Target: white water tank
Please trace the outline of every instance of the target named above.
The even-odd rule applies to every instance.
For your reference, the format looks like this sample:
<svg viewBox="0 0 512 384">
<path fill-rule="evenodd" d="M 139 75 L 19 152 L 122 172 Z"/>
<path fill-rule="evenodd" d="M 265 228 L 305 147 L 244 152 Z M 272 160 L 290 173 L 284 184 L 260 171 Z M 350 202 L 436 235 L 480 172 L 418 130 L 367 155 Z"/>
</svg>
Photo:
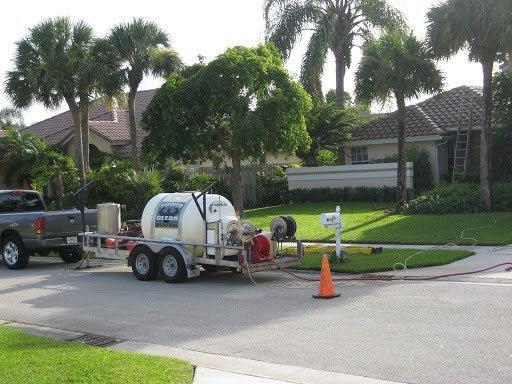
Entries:
<svg viewBox="0 0 512 384">
<path fill-rule="evenodd" d="M 188 193 L 163 193 L 155 196 L 148 202 L 143 212 L 141 220 L 142 233 L 145 238 L 159 239 L 166 238 L 171 238 L 182 242 L 226 244 L 229 235 L 229 231 L 240 224 L 233 206 L 225 197 L 213 194 L 206 194 L 206 218 L 207 226 L 205 224 L 190 192 Z M 237 255 L 237 250 L 225 250 L 223 255 Z M 196 247 L 196 256 L 200 256 L 203 251 L 202 247 Z M 203 197 L 199 197 L 198 202 L 203 210 Z M 208 254 L 214 255 L 214 248 L 208 248 Z M 206 226 L 208 227 L 208 242 L 206 236 Z M 196 197 L 199 192 L 195 192 Z"/>
</svg>

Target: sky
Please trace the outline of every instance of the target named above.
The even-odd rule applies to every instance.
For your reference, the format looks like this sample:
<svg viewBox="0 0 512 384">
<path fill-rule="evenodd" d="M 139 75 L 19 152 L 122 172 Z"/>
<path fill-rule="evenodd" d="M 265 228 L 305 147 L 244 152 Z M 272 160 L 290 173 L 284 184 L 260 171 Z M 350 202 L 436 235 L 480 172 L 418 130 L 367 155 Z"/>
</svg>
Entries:
<svg viewBox="0 0 512 384">
<path fill-rule="evenodd" d="M 0 92 L 0 108 L 10 105 L 9 99 L 3 91 L 6 72 L 13 67 L 12 61 L 15 53 L 15 42 L 27 35 L 30 28 L 46 18 L 58 16 L 69 16 L 73 21 L 84 20 L 93 27 L 97 36 L 106 35 L 112 26 L 118 23 L 129 21 L 135 17 L 142 17 L 157 23 L 169 34 L 172 46 L 176 49 L 187 65 L 196 62 L 199 54 L 205 56 L 206 61 L 211 60 L 228 48 L 237 45 L 254 46 L 264 41 L 263 0 L 194 0 L 180 1 L 176 0 L 158 1 L 151 0 L 139 1 L 89 0 L 85 2 L 62 0 L 38 1 L 24 0 L 17 2 L 6 2 L 2 4 L 3 11 L 0 15 L 0 79 L 2 92 Z M 462 85 L 480 85 L 482 81 L 481 69 L 478 63 L 468 63 L 467 52 L 462 52 L 449 60 L 439 62 L 439 67 L 445 75 L 445 90 Z M 390 3 L 402 12 L 416 35 L 422 39 L 425 35 L 425 16 L 429 7 L 440 0 L 389 0 Z M 55 110 L 49 110 L 36 103 L 23 111 L 26 125 L 42 120 L 67 109 L 64 105 Z M 307 41 L 306 35 L 298 43 L 286 65 L 289 71 L 295 78 L 299 77 L 301 60 Z M 334 58 L 329 56 L 323 79 L 324 91 L 335 88 Z M 345 80 L 347 92 L 354 93 L 354 73 L 361 55 L 359 49 L 355 48 L 353 54 L 353 62 Z M 149 89 L 157 87 L 163 83 L 162 79 L 148 77 L 144 79 L 140 89 Z M 394 110 L 393 103 L 385 105 L 375 105 L 371 108 L 376 112 Z M 409 100 L 407 104 L 413 104 L 419 100 Z"/>
</svg>

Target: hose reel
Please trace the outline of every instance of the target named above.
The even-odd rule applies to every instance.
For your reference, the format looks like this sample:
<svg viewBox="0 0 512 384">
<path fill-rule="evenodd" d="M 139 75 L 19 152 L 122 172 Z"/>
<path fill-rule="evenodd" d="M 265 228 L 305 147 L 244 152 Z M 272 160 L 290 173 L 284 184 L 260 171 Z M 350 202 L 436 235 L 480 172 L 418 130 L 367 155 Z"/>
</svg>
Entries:
<svg viewBox="0 0 512 384">
<path fill-rule="evenodd" d="M 275 218 L 271 221 L 270 228 L 274 240 L 291 239 L 293 238 L 295 234 L 297 229 L 297 225 L 295 219 L 291 216 L 280 216 Z"/>
</svg>

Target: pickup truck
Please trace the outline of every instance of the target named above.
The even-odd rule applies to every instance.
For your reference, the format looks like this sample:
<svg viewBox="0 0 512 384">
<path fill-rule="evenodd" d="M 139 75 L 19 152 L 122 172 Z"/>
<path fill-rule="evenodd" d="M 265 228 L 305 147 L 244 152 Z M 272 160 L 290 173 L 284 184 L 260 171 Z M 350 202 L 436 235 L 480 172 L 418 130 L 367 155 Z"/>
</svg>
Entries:
<svg viewBox="0 0 512 384">
<path fill-rule="evenodd" d="M 77 234 L 81 232 L 82 226 L 81 212 L 75 208 L 59 211 L 49 211 L 45 202 L 41 195 L 37 192 L 29 190 L 0 190 L 0 255 L 6 267 L 10 269 L 21 269 L 26 266 L 32 254 L 48 255 L 52 251 L 57 252 L 64 262 L 71 263 L 80 261 L 83 253 Z M 96 227 L 96 210 L 85 210 L 85 223 L 90 227 Z"/>
</svg>

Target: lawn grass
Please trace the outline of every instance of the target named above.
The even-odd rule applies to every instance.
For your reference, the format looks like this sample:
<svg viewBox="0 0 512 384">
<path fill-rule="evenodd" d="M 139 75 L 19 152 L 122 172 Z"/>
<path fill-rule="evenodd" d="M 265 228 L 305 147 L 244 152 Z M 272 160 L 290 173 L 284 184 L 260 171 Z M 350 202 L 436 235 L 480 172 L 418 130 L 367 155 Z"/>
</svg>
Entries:
<svg viewBox="0 0 512 384">
<path fill-rule="evenodd" d="M 133 384 L 137 383 L 153 384 L 158 383 L 187 384 L 192 382 L 193 374 L 193 368 L 189 363 L 179 360 L 111 350 L 74 343 L 54 340 L 42 337 L 29 335 L 19 330 L 4 326 L 0 328 L 0 383 L 47 384 L 64 383 Z"/>
<path fill-rule="evenodd" d="M 355 274 L 360 274 L 385 271 L 391 271 L 396 263 L 404 263 L 406 259 L 413 255 L 407 262 L 407 269 L 444 265 L 470 256 L 475 253 L 463 250 L 427 250 L 415 255 L 419 250 L 411 249 L 390 249 L 384 248 L 382 252 L 377 254 L 345 254 L 348 261 L 339 263 L 335 262 L 330 262 L 330 267 L 332 271 Z M 321 258 L 324 253 L 330 254 L 334 251 L 335 247 L 315 246 L 313 247 L 306 247 L 304 257 L 300 259 L 299 269 L 314 270 L 320 270 L 321 264 Z"/>
<path fill-rule="evenodd" d="M 342 235 L 342 241 L 350 243 L 414 244 L 445 244 L 451 242 L 461 245 L 473 244 L 473 240 L 459 238 L 463 229 L 486 226 L 491 227 L 467 230 L 464 237 L 475 237 L 479 245 L 504 245 L 512 243 L 512 213 L 485 213 L 463 214 L 433 215 L 415 215 L 387 214 L 384 210 L 392 205 L 381 202 L 375 210 L 372 203 L 341 203 L 341 207 L 345 228 Z M 334 231 L 323 227 L 319 221 L 319 215 L 324 212 L 334 212 L 337 203 L 303 203 L 283 206 L 254 209 L 246 212 L 246 217 L 258 227 L 268 230 L 272 218 L 282 215 L 291 215 L 296 219 L 298 227 L 296 238 L 305 241 L 334 241 Z"/>
</svg>

